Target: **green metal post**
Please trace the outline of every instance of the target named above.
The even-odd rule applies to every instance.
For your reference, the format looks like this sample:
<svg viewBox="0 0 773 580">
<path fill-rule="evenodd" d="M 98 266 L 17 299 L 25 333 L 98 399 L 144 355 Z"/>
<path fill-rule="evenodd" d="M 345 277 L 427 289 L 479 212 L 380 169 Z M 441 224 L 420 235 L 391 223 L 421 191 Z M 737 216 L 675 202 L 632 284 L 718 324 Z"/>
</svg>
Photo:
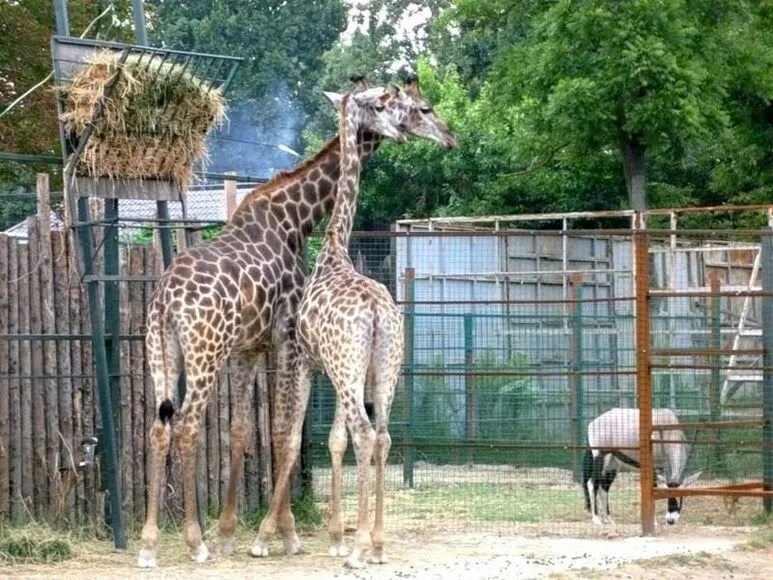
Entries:
<svg viewBox="0 0 773 580">
<path fill-rule="evenodd" d="M 405 360 L 406 414 L 407 426 L 405 433 L 403 474 L 404 486 L 408 488 L 414 488 L 414 461 L 413 436 L 414 422 L 413 418 L 414 400 L 414 374 L 415 369 L 414 360 L 415 303 L 415 268 L 406 268 L 405 273 Z"/>
<path fill-rule="evenodd" d="M 55 15 L 56 23 L 56 28 L 58 36 L 70 36 L 69 22 L 68 17 L 67 4 L 66 0 L 54 0 Z"/>
<path fill-rule="evenodd" d="M 104 346 L 107 359 L 113 426 L 113 441 L 120 442 L 120 375 L 121 371 L 120 354 L 120 313 L 119 284 L 117 280 L 104 281 L 104 311 L 102 311 L 104 317 L 105 339 Z M 108 276 L 117 276 L 119 272 L 118 238 L 117 227 L 108 226 L 104 231 L 104 273 Z M 104 217 L 106 222 L 117 224 L 118 214 L 118 199 L 104 199 Z M 111 511 L 109 521 L 113 521 L 114 516 Z M 103 424 L 103 438 L 105 429 Z"/>
<path fill-rule="evenodd" d="M 472 443 L 475 439 L 477 434 L 477 424 L 478 420 L 477 411 L 476 389 L 474 367 L 474 320 L 472 315 L 466 314 L 464 317 L 464 342 L 465 364 L 465 414 L 466 424 L 465 435 L 468 443 Z M 472 464 L 474 459 L 474 452 L 471 446 L 467 449 L 467 462 Z"/>
<path fill-rule="evenodd" d="M 89 311 L 92 335 L 93 353 L 98 389 L 98 400 L 102 421 L 103 431 L 99 441 L 104 462 L 103 469 L 108 488 L 111 519 L 110 524 L 112 529 L 115 548 L 126 549 L 127 545 L 121 513 L 122 498 L 117 465 L 117 452 L 111 391 L 102 315 L 104 313 L 98 280 L 90 279 L 87 284 Z M 89 227 L 81 226 L 79 230 L 81 275 L 93 275 L 92 234 Z M 88 198 L 78 198 L 78 220 L 81 224 L 91 222 Z"/>
<path fill-rule="evenodd" d="M 120 313 L 119 284 L 117 280 L 104 281 L 106 347 L 108 355 L 108 367 L 110 376 L 111 394 L 113 401 L 113 411 L 114 421 L 117 427 L 119 421 L 120 405 L 120 344 L 119 340 L 120 328 Z M 108 226 L 104 232 L 104 273 L 108 276 L 119 274 L 119 254 L 117 226 Z M 104 217 L 106 222 L 117 224 L 118 214 L 118 199 L 104 199 Z"/>
<path fill-rule="evenodd" d="M 764 353 L 763 358 L 763 383 L 762 387 L 763 401 L 763 490 L 773 491 L 773 230 L 767 229 L 762 232 L 761 246 L 762 280 L 762 320 Z M 773 509 L 773 500 L 765 497 L 763 501 L 764 510 L 769 514 Z"/>
<path fill-rule="evenodd" d="M 572 343 L 571 347 L 572 359 L 572 372 L 570 376 L 570 390 L 571 415 L 573 424 L 574 463 L 574 477 L 576 481 L 580 482 L 582 478 L 583 445 L 586 443 L 584 412 L 585 401 L 582 375 L 583 337 L 582 298 L 582 276 L 579 272 L 571 275 L 571 296 L 574 301 L 572 316 Z"/>
</svg>

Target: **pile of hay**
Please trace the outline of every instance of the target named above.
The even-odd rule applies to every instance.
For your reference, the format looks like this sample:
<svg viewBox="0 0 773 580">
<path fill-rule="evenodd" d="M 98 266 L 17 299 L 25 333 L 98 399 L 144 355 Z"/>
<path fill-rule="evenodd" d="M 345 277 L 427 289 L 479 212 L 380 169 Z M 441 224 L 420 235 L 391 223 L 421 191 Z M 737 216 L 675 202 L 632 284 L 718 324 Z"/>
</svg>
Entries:
<svg viewBox="0 0 773 580">
<path fill-rule="evenodd" d="M 191 179 L 193 161 L 207 156 L 205 134 L 224 119 L 225 103 L 222 93 L 183 70 L 182 65 L 163 63 L 160 56 L 132 55 L 121 66 L 120 74 L 103 106 L 102 113 L 80 159 L 76 172 L 81 175 L 129 179 L 157 178 L 171 180 L 184 188 Z M 105 87 L 118 67 L 119 53 L 104 51 L 96 56 L 71 79 L 71 84 L 61 88 L 64 99 L 64 112 L 62 116 L 66 131 L 73 136 L 82 133 L 92 117 L 94 109 L 104 93 Z"/>
</svg>

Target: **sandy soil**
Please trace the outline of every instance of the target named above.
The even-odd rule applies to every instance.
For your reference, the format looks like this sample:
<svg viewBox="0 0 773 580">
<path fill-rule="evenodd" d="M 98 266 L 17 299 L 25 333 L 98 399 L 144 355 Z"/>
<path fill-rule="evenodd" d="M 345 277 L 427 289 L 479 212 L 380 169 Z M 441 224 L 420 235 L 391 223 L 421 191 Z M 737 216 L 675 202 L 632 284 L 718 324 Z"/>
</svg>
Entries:
<svg viewBox="0 0 773 580">
<path fill-rule="evenodd" d="M 608 539 L 485 534 L 459 534 L 447 535 L 410 532 L 395 533 L 389 539 L 390 562 L 382 566 L 372 566 L 362 571 L 347 571 L 342 566 L 341 559 L 327 557 L 325 533 L 321 532 L 303 537 L 306 553 L 295 557 L 274 555 L 264 560 L 253 559 L 245 553 L 251 538 L 245 534 L 238 537 L 240 553 L 230 558 L 217 558 L 200 566 L 186 560 L 181 539 L 167 534 L 163 537 L 159 557 L 160 568 L 152 571 L 135 569 L 136 545 L 124 553 L 112 552 L 107 545 L 77 545 L 73 559 L 57 565 L 34 565 L 0 566 L 0 577 L 39 578 L 241 578 L 247 575 L 269 576 L 277 580 L 295 578 L 332 579 L 407 579 L 424 580 L 518 578 L 655 578 L 660 579 L 769 578 L 773 567 L 773 547 L 750 550 L 747 543 L 749 532 L 733 528 L 703 528 L 670 530 L 655 538 L 628 537 Z"/>
</svg>

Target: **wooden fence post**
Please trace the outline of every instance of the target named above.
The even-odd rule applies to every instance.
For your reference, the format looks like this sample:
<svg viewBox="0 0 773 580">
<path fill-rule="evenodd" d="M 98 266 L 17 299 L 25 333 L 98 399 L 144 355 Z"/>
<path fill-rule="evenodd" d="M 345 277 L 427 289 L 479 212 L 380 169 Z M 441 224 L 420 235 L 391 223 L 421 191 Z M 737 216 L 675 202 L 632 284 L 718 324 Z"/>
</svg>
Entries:
<svg viewBox="0 0 773 580">
<path fill-rule="evenodd" d="M 233 178 L 226 178 L 224 185 L 224 191 L 226 211 L 226 219 L 230 219 L 236 209 L 237 205 L 236 193 L 237 189 L 236 172 L 225 172 L 225 175 Z"/>
<path fill-rule="evenodd" d="M 646 536 L 654 535 L 655 525 L 654 498 L 653 492 L 654 484 L 652 448 L 651 439 L 652 431 L 651 347 L 651 342 L 649 290 L 649 259 L 648 236 L 643 230 L 634 231 L 636 311 L 636 375 L 637 401 L 639 409 L 639 442 L 641 517 L 642 533 Z"/>
<path fill-rule="evenodd" d="M 49 500 L 44 513 L 52 514 L 58 494 L 58 472 L 60 457 L 58 394 L 56 371 L 56 344 L 54 340 L 42 340 L 43 361 L 42 370 L 46 378 L 40 382 L 45 392 L 43 392 L 46 441 L 46 455 L 45 474 Z M 56 334 L 56 323 L 54 309 L 53 264 L 51 246 L 50 200 L 49 177 L 47 173 L 37 173 L 37 198 L 39 230 L 38 248 L 41 320 L 41 333 L 48 335 Z"/>
<path fill-rule="evenodd" d="M 10 519 L 11 515 L 10 504 L 10 464 L 11 434 L 9 418 L 10 400 L 9 341 L 5 338 L 8 334 L 9 318 L 8 281 L 8 248 L 6 235 L 0 234 L 0 518 Z"/>
</svg>

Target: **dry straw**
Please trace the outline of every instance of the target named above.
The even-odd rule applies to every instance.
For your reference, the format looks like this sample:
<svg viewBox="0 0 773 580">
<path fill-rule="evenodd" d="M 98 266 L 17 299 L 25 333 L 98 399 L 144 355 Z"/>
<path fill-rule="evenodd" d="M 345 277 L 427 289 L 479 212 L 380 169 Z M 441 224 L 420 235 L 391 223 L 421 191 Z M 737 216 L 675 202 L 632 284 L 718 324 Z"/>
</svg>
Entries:
<svg viewBox="0 0 773 580">
<path fill-rule="evenodd" d="M 104 101 L 102 112 L 78 163 L 77 172 L 82 175 L 128 179 L 167 179 L 185 187 L 191 179 L 194 159 L 207 158 L 205 135 L 224 119 L 225 103 L 222 92 L 183 70 L 180 64 L 165 63 L 159 55 L 130 55 L 123 64 L 111 92 Z M 98 54 L 72 77 L 71 84 L 61 88 L 65 104 L 62 118 L 67 132 L 72 135 L 79 135 L 91 121 L 95 107 L 105 93 L 105 88 L 119 66 L 119 53 L 105 51 Z"/>
</svg>

